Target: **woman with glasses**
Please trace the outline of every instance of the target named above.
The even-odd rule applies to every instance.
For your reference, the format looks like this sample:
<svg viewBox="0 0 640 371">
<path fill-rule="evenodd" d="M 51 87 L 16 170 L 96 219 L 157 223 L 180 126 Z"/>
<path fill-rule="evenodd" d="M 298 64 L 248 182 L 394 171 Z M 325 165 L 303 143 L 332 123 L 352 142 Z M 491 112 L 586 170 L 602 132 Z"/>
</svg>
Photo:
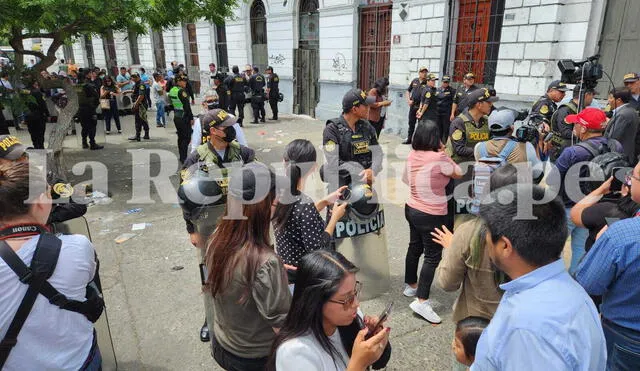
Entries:
<svg viewBox="0 0 640 371">
<path fill-rule="evenodd" d="M 390 329 L 382 325 L 376 328 L 378 317 L 360 317 L 358 296 L 362 286 L 356 279 L 357 268 L 339 252 L 318 250 L 305 255 L 301 260 L 291 306 L 286 320 L 274 342 L 267 370 L 287 371 L 310 370 L 341 370 L 360 371 L 372 366 L 375 370 L 385 367 L 390 357 L 391 349 L 388 339 Z"/>
<path fill-rule="evenodd" d="M 213 298 L 214 319 L 211 335 L 213 355 L 217 363 L 226 370 L 263 371 L 275 336 L 284 323 L 289 308 L 291 297 L 283 265 L 273 250 L 270 239 L 270 215 L 275 193 L 275 176 L 265 165 L 254 162 L 231 174 L 225 213 L 210 240 L 205 258 L 206 265 L 209 272 L 207 282 L 208 289 Z"/>
<path fill-rule="evenodd" d="M 28 161 L 0 163 L 0 237 L 0 298 L 0 339 L 4 339 L 29 288 L 9 265 L 18 266 L 13 259 L 21 260 L 25 265 L 31 266 L 37 248 L 40 253 L 41 234 L 47 231 L 46 224 L 52 208 L 51 188 L 47 184 L 45 177 L 36 167 L 30 167 Z M 28 316 L 16 336 L 17 341 L 5 359 L 4 348 L 0 353 L 0 370 L 99 370 L 101 366 L 101 357 L 96 341 L 93 324 L 81 313 L 61 309 L 40 294 L 27 312 Z M 55 268 L 48 281 L 55 289 L 69 299 L 84 302 L 88 283 L 92 281 L 97 269 L 94 247 L 85 236 L 78 235 L 59 235 L 61 245 Z"/>
<path fill-rule="evenodd" d="M 104 114 L 106 129 L 106 134 L 110 134 L 111 126 L 111 119 L 113 118 L 115 122 L 118 134 L 122 133 L 116 97 L 120 92 L 120 88 L 115 84 L 113 80 L 110 76 L 106 76 L 100 89 L 100 95 L 101 99 L 109 99 L 109 109 L 102 108 L 103 116 Z"/>
</svg>

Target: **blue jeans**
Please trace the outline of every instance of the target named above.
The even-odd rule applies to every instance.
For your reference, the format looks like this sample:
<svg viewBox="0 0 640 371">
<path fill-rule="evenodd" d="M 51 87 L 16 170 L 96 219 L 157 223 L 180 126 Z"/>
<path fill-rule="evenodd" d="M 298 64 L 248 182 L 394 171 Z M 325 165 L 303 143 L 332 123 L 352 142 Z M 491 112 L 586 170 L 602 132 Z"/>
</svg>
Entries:
<svg viewBox="0 0 640 371">
<path fill-rule="evenodd" d="M 604 318 L 602 318 L 602 325 L 606 341 L 608 358 L 607 361 L 607 371 L 625 371 L 640 370 L 640 333 L 636 331 L 619 326 Z"/>
<path fill-rule="evenodd" d="M 97 337 L 96 332 L 94 329 L 93 338 L 93 342 L 92 347 L 88 356 L 81 368 L 82 371 L 98 371 L 102 370 L 102 358 L 97 342 Z"/>
<path fill-rule="evenodd" d="M 566 212 L 568 227 L 568 232 L 571 239 L 571 252 L 572 250 L 571 262 L 569 270 L 569 274 L 574 274 L 581 260 L 585 253 L 585 247 L 586 241 L 588 237 L 588 230 L 585 228 L 578 227 L 572 222 L 570 218 L 570 214 L 571 208 L 566 208 Z"/>
<path fill-rule="evenodd" d="M 166 126 L 165 107 L 165 101 L 158 99 L 155 104 L 156 106 L 156 124 Z"/>
</svg>

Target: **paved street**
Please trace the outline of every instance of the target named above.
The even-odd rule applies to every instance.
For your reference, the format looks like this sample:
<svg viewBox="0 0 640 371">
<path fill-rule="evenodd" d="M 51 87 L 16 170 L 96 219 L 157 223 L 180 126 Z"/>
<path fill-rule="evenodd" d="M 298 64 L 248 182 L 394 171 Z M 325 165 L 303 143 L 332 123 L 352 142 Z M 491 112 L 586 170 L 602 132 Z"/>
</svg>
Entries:
<svg viewBox="0 0 640 371">
<path fill-rule="evenodd" d="M 162 204 L 156 190 L 152 190 L 152 198 L 157 202 L 150 204 L 134 204 L 126 202 L 131 198 L 132 157 L 128 152 L 143 149 L 162 149 L 177 153 L 175 132 L 172 122 L 167 129 L 151 127 L 151 141 L 129 143 L 126 138 L 134 133 L 132 116 L 123 118 L 124 134 L 100 137 L 106 149 L 99 151 L 79 150 L 79 140 L 69 136 L 66 141 L 65 158 L 68 168 L 80 161 L 102 161 L 108 168 L 109 192 L 114 202 L 90 207 L 87 216 L 101 263 L 101 273 L 116 352 L 121 370 L 195 370 L 218 369 L 209 353 L 209 344 L 200 343 L 197 335 L 204 317 L 195 249 L 190 245 L 178 204 Z M 408 306 L 411 300 L 402 296 L 404 260 L 408 239 L 408 227 L 404 217 L 403 205 L 407 192 L 400 180 L 403 156 L 410 148 L 399 144 L 401 138 L 383 134 L 381 141 L 389 158 L 385 168 L 394 170 L 377 179 L 389 202 L 385 205 L 386 227 L 392 282 L 391 291 L 382 297 L 362 303 L 364 313 L 378 314 L 390 299 L 396 302 L 390 322 L 393 351 L 388 370 L 445 370 L 451 365 L 450 346 L 454 326 L 451 320 L 451 308 L 456 295 L 434 288 L 431 297 L 438 303 L 434 308 L 443 318 L 443 324 L 434 326 L 415 316 Z M 268 163 L 279 163 L 284 145 L 296 138 L 306 138 L 320 145 L 324 123 L 308 118 L 283 114 L 280 122 L 257 125 L 245 124 L 245 134 L 261 160 Z M 117 245 L 113 240 L 123 233 L 136 233 L 136 237 Z M 323 190 L 318 176 L 314 176 L 309 186 L 311 193 Z M 158 157 L 152 157 L 151 175 L 157 173 L 159 166 Z M 147 223 L 145 230 L 131 232 L 133 223 Z M 90 178 L 90 172 L 83 176 L 72 177 L 73 183 Z M 141 212 L 127 215 L 126 210 L 141 208 Z M 26 143 L 31 143 L 24 130 L 20 135 Z M 176 200 L 173 194 L 163 196 Z M 175 186 L 178 179 L 174 176 L 172 180 Z"/>
</svg>

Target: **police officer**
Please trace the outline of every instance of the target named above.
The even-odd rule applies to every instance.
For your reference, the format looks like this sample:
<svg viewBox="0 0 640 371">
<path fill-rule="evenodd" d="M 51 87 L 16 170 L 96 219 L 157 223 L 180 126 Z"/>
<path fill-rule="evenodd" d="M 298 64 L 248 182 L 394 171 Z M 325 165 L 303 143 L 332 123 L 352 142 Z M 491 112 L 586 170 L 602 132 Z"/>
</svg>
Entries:
<svg viewBox="0 0 640 371">
<path fill-rule="evenodd" d="M 180 160 L 181 164 L 186 160 L 188 147 L 190 140 L 192 127 L 194 118 L 190 105 L 189 96 L 185 89 L 187 82 L 185 76 L 179 75 L 175 78 L 177 85 L 172 87 L 168 94 L 174 108 L 174 122 L 177 134 L 177 142 Z"/>
<path fill-rule="evenodd" d="M 78 117 L 81 124 L 82 148 L 96 150 L 103 149 L 104 147 L 96 143 L 95 139 L 97 124 L 97 118 L 96 109 L 99 104 L 99 93 L 92 84 L 87 83 L 85 73 L 81 71 L 78 75 L 79 83 L 75 87 L 78 98 L 78 102 L 79 106 L 78 111 Z M 88 138 L 89 144 L 86 142 Z"/>
<path fill-rule="evenodd" d="M 341 116 L 327 121 L 323 134 L 323 141 L 325 156 L 327 161 L 323 168 L 321 173 L 323 180 L 329 184 L 329 191 L 332 192 L 345 185 L 360 184 L 365 183 L 372 185 L 374 177 L 382 168 L 382 152 L 379 147 L 375 129 L 367 120 L 369 106 L 375 102 L 375 97 L 368 95 L 360 89 L 352 89 L 345 94 L 342 101 L 343 111 Z M 360 164 L 357 167 L 354 163 Z"/>
<path fill-rule="evenodd" d="M 463 84 L 458 88 L 454 97 L 450 115 L 450 121 L 454 120 L 456 115 L 468 108 L 469 104 L 468 100 L 466 99 L 469 94 L 479 89 L 479 87 L 475 85 L 475 75 L 470 72 L 465 74 L 463 78 Z"/>
<path fill-rule="evenodd" d="M 269 120 L 278 120 L 278 113 L 279 89 L 279 76 L 273 72 L 273 68 L 269 65 L 265 71 L 267 74 L 267 81 L 266 92 L 272 112 L 273 116 Z"/>
<path fill-rule="evenodd" d="M 451 122 L 450 133 L 446 146 L 446 151 L 456 163 L 460 164 L 464 162 L 474 161 L 474 148 L 477 143 L 489 140 L 490 134 L 487 117 L 490 113 L 494 102 L 498 100 L 497 96 L 492 95 L 488 89 L 480 88 L 468 95 L 467 99 L 469 108 L 466 109 L 461 113 Z M 470 179 L 470 172 L 466 172 L 469 176 Z"/>
<path fill-rule="evenodd" d="M 207 112 L 201 119 L 202 127 L 209 130 L 209 141 L 197 147 L 196 151 L 189 155 L 184 163 L 181 173 L 181 183 L 185 183 L 197 173 L 203 170 L 210 172 L 213 168 L 220 169 L 224 178 L 217 183 L 223 188 L 223 194 L 226 194 L 226 189 L 228 185 L 226 167 L 229 163 L 236 162 L 248 163 L 255 160 L 255 151 L 239 144 L 235 139 L 235 132 L 232 126 L 236 123 L 236 119 L 225 111 L 221 109 L 215 109 Z M 196 248 L 205 249 L 205 244 L 209 236 L 197 233 L 193 222 L 194 216 L 187 210 L 183 208 L 183 215 L 191 242 Z M 200 341 L 209 341 L 210 337 L 206 320 L 200 331 Z"/>
<path fill-rule="evenodd" d="M 562 146 L 554 148 L 551 153 L 551 160 L 554 161 L 559 157 L 563 149 L 572 145 L 573 131 L 573 125 L 565 122 L 566 117 L 571 114 L 577 114 L 578 112 L 580 93 L 581 86 L 579 84 L 574 87 L 572 95 L 572 100 L 559 106 L 557 110 L 553 114 L 551 120 L 551 126 L 552 130 L 563 138 L 564 142 Z M 585 89 L 584 100 L 584 107 L 590 106 L 593 100 L 595 92 L 593 89 Z"/>
<path fill-rule="evenodd" d="M 565 83 L 564 83 L 559 80 L 555 80 L 548 85 L 547 93 L 536 101 L 532 107 L 531 114 L 540 114 L 545 118 L 546 124 L 550 125 L 552 121 L 552 117 L 557 108 L 557 103 L 564 99 L 566 91 L 569 90 Z"/>
<path fill-rule="evenodd" d="M 450 75 L 443 75 L 441 86 L 437 90 L 437 103 L 438 109 L 437 122 L 442 134 L 442 141 L 445 142 L 449 134 L 450 116 L 451 108 L 453 103 L 453 99 L 455 95 L 455 90 L 450 85 Z"/>
<path fill-rule="evenodd" d="M 148 108 L 146 98 L 149 92 L 147 86 L 142 83 L 139 73 L 133 73 L 131 76 L 132 81 L 135 83 L 132 96 L 133 103 L 132 110 L 135 115 L 135 126 L 136 134 L 127 140 L 131 140 L 140 141 L 140 136 L 143 128 L 145 132 L 144 139 L 150 139 L 149 134 L 149 128 L 147 116 L 147 112 Z"/>
<path fill-rule="evenodd" d="M 27 103 L 28 112 L 25 117 L 25 121 L 32 140 L 33 146 L 36 149 L 44 149 L 46 122 L 47 117 L 50 115 L 41 89 L 37 81 L 32 81 L 31 84 L 30 94 L 33 99 L 28 100 Z"/>
<path fill-rule="evenodd" d="M 259 73 L 259 69 L 257 66 L 253 68 L 253 73 L 249 79 L 249 86 L 251 93 L 251 106 L 253 110 L 254 121 L 251 123 L 258 124 L 258 120 L 264 123 L 266 114 L 264 105 L 265 95 L 264 89 L 266 85 L 265 79 L 263 75 Z"/>
<path fill-rule="evenodd" d="M 631 72 L 624 75 L 623 80 L 624 86 L 630 89 L 632 95 L 629 103 L 633 106 L 640 115 L 640 74 L 633 72 Z"/>
<path fill-rule="evenodd" d="M 427 83 L 427 79 L 426 81 L 428 71 L 427 67 L 421 66 L 419 70 L 419 77 L 412 80 L 408 88 L 405 97 L 410 108 L 408 118 L 409 124 L 408 135 L 407 139 L 402 144 L 411 144 L 417 118 L 416 114 L 417 114 L 423 94 L 423 89 Z"/>
<path fill-rule="evenodd" d="M 435 123 L 437 120 L 437 90 L 435 86 L 436 82 L 438 79 L 435 74 L 431 73 L 427 75 L 427 86 L 423 90 L 423 97 L 422 95 L 420 106 L 416 115 L 417 118 L 422 121 L 427 120 L 433 121 Z"/>
<path fill-rule="evenodd" d="M 227 85 L 231 93 L 230 100 L 229 109 L 229 113 L 236 115 L 236 107 L 238 110 L 238 122 L 241 126 L 244 118 L 244 112 L 245 96 L 244 94 L 246 85 L 246 81 L 244 77 L 239 74 L 239 69 L 237 65 L 232 67 L 232 75 L 228 76 L 227 81 Z"/>
<path fill-rule="evenodd" d="M 213 78 L 215 86 L 215 90 L 218 96 L 219 107 L 225 110 L 229 110 L 230 99 L 231 97 L 231 93 L 226 84 L 224 84 L 224 78 L 222 74 L 218 73 Z"/>
</svg>

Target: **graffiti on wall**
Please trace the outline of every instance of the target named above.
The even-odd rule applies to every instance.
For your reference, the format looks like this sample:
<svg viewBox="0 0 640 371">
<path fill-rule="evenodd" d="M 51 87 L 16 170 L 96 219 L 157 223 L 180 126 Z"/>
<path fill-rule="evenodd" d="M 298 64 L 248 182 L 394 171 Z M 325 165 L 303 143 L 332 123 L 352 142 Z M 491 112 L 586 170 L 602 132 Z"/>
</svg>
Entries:
<svg viewBox="0 0 640 371">
<path fill-rule="evenodd" d="M 273 53 L 269 58 L 270 61 L 272 65 L 283 65 L 286 59 L 282 54 L 274 55 Z"/>
<path fill-rule="evenodd" d="M 347 64 L 345 56 L 341 53 L 339 52 L 337 53 L 336 53 L 332 60 L 332 67 L 333 71 L 337 73 L 339 75 L 344 75 L 344 74 L 347 69 Z"/>
</svg>

